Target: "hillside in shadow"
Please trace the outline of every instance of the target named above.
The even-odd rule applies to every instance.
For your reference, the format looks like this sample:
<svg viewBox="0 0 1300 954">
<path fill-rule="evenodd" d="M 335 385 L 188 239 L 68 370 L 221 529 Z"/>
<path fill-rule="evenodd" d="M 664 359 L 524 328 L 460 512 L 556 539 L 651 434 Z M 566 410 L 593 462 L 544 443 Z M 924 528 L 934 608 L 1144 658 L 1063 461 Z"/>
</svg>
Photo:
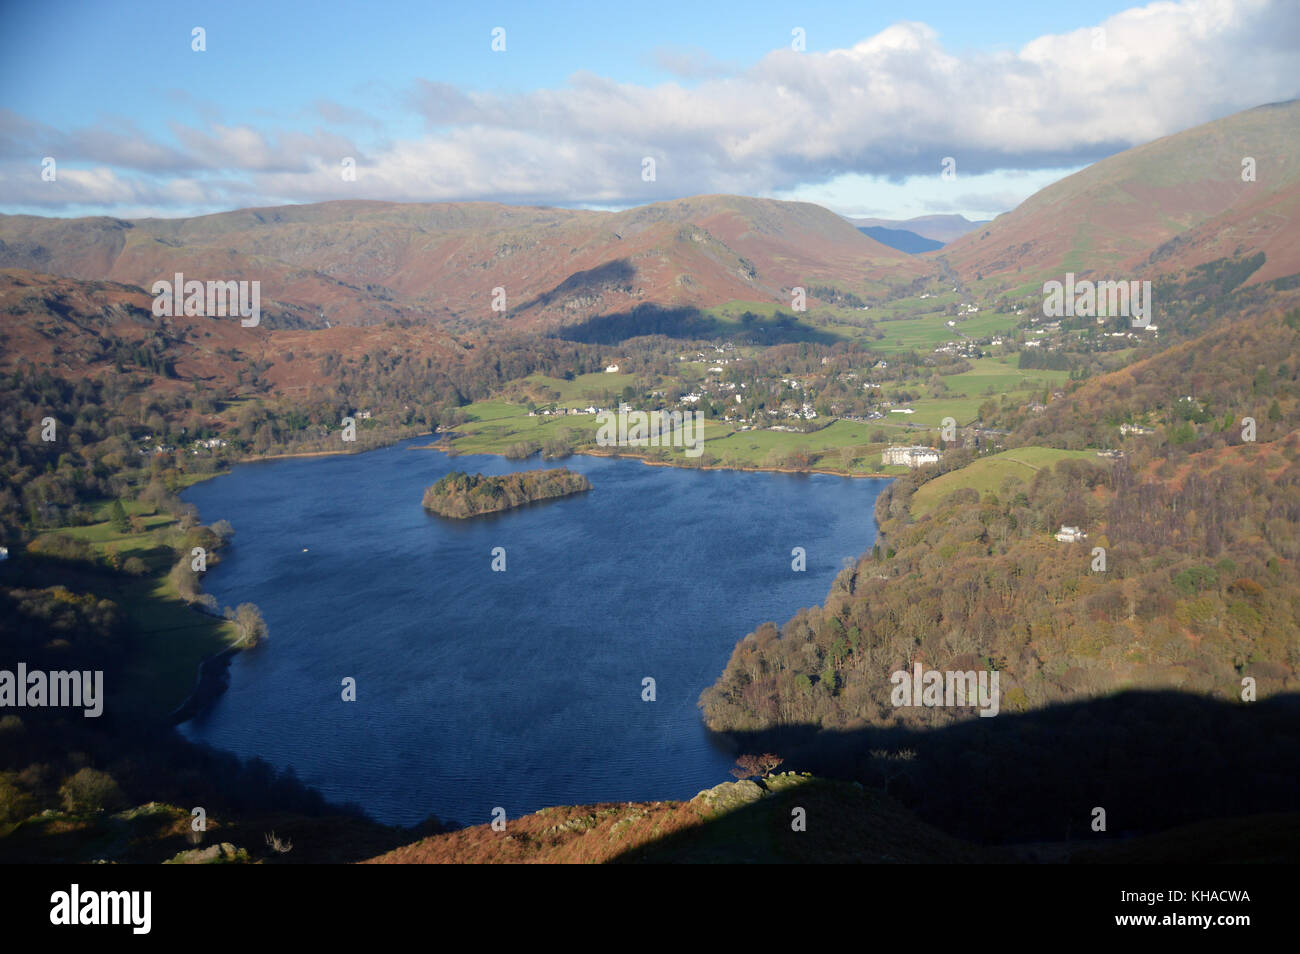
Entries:
<svg viewBox="0 0 1300 954">
<path fill-rule="evenodd" d="M 658 335 L 681 340 L 729 340 L 737 343 L 763 346 L 804 342 L 829 344 L 842 340 L 832 333 L 803 324 L 792 315 L 778 313 L 771 319 L 747 312 L 734 322 L 721 319 L 693 307 L 668 307 L 646 303 L 627 311 L 596 316 L 558 330 L 553 336 L 581 343 L 613 345 L 634 337 Z"/>
<path fill-rule="evenodd" d="M 376 856 L 371 863 L 999 863 L 1144 864 L 1279 863 L 1300 859 L 1300 784 L 1294 771 L 1300 738 L 1300 697 L 1289 696 L 1243 706 L 1172 692 L 1132 692 L 1020 715 L 1001 715 L 928 731 L 867 730 L 831 733 L 800 725 L 778 733 L 719 740 L 740 743 L 742 752 L 774 751 L 786 756 L 780 772 L 755 781 L 723 782 L 686 801 L 634 802 L 552 807 L 512 819 L 498 830 L 487 824 L 436 834 Z M 1106 831 L 1092 830 L 1093 809 L 1106 809 Z"/>
<path fill-rule="evenodd" d="M 628 291 L 636 276 L 636 268 L 624 258 L 605 262 L 595 267 L 574 272 L 554 288 L 540 293 L 519 306 L 518 311 L 523 312 L 533 308 L 543 308 L 566 296 L 597 295 L 608 289 Z"/>
<path fill-rule="evenodd" d="M 1300 695 L 1290 694 L 1248 704 L 1233 704 L 1184 693 L 1135 691 L 1018 714 L 1004 712 L 993 718 L 973 718 L 935 730 L 919 731 L 892 728 L 828 731 L 804 725 L 728 737 L 743 752 L 776 752 L 785 758 L 784 768 L 858 782 L 887 792 L 927 823 L 957 837 L 984 844 L 1112 838 L 1160 832 L 1178 826 L 1264 813 L 1300 811 Z M 1091 831 L 1094 808 L 1106 811 L 1106 833 Z"/>
</svg>

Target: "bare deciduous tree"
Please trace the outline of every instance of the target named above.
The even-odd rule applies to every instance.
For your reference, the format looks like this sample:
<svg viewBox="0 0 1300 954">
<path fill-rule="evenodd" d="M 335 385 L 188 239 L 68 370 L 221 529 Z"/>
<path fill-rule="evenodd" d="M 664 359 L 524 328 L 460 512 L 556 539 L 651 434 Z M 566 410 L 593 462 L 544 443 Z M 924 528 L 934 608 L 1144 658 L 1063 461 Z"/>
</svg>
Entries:
<svg viewBox="0 0 1300 954">
<path fill-rule="evenodd" d="M 267 637 L 268 629 L 258 607 L 252 603 L 243 603 L 233 610 L 227 607 L 224 613 L 225 617 L 234 623 L 240 635 L 239 643 L 246 644 L 250 647 L 254 646 Z"/>
<path fill-rule="evenodd" d="M 277 837 L 274 831 L 265 834 L 265 840 L 268 847 L 277 854 L 287 854 L 292 850 L 293 846 L 291 841 Z"/>
<path fill-rule="evenodd" d="M 757 776 L 765 778 L 783 762 L 782 758 L 772 753 L 766 753 L 761 755 L 745 754 L 737 758 L 737 765 L 730 771 L 739 779 L 745 779 Z"/>
</svg>

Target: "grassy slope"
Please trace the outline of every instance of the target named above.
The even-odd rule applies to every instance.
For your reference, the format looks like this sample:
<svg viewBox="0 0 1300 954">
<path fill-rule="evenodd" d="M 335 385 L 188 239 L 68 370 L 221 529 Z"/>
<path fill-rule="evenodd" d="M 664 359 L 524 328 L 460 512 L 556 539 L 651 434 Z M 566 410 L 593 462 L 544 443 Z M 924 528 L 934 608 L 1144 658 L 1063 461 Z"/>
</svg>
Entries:
<svg viewBox="0 0 1300 954">
<path fill-rule="evenodd" d="M 991 388 L 994 395 L 1019 391 L 1037 391 L 1049 386 L 1060 387 L 1069 380 L 1069 372 L 1050 370 L 1021 370 L 1014 364 L 1015 356 L 999 358 L 981 358 L 970 361 L 971 370 L 943 378 L 950 391 L 973 397 L 987 396 L 986 392 Z"/>
<path fill-rule="evenodd" d="M 1009 332 L 1024 319 L 1013 315 L 1001 315 L 985 312 L 957 321 L 955 329 L 947 326 L 946 321 L 955 319 L 943 314 L 878 322 L 876 329 L 884 334 L 884 338 L 872 344 L 873 348 L 881 352 L 888 353 L 916 350 L 928 352 L 951 341 L 961 341 L 963 336 L 977 338 Z"/>
<path fill-rule="evenodd" d="M 965 467 L 928 481 L 917 490 L 912 499 L 911 510 L 914 516 L 920 517 L 932 510 L 946 497 L 958 490 L 967 487 L 975 489 L 981 496 L 989 492 L 998 493 L 1004 480 L 1009 476 L 1017 477 L 1027 485 L 1031 482 L 1036 471 L 1044 467 L 1054 466 L 1057 460 L 1095 458 L 1095 451 L 1073 451 L 1031 446 L 1016 448 L 976 460 Z"/>
<path fill-rule="evenodd" d="M 163 717 L 179 706 L 192 691 L 201 659 L 232 644 L 239 638 L 232 624 L 196 612 L 185 603 L 168 578 L 173 552 L 168 543 L 178 526 L 171 516 L 152 514 L 136 501 L 123 504 L 128 514 L 142 515 L 147 530 L 141 534 L 117 534 L 107 519 L 100 523 L 51 532 L 87 541 L 101 557 L 114 548 L 123 562 L 133 556 L 141 558 L 149 568 L 148 574 L 135 579 L 122 574 L 94 576 L 92 586 L 97 595 L 115 601 L 122 609 L 135 646 L 124 674 L 125 684 L 107 687 L 115 709 Z M 97 507 L 97 516 L 107 518 L 109 501 Z"/>
<path fill-rule="evenodd" d="M 535 373 L 522 380 L 528 385 L 538 385 L 560 392 L 558 403 L 567 406 L 583 405 L 599 400 L 607 392 L 617 395 L 626 387 L 633 385 L 635 380 L 632 375 L 619 372 L 610 373 L 596 372 L 576 376 L 571 381 Z"/>
<path fill-rule="evenodd" d="M 878 471 L 880 449 L 885 445 L 871 442 L 868 435 L 879 427 L 875 422 L 869 424 L 839 420 L 827 427 L 808 434 L 767 430 L 738 431 L 730 436 L 707 443 L 707 450 L 725 460 L 733 458 L 747 465 L 762 466 L 774 452 L 786 455 L 805 449 L 816 452 L 835 452 L 849 447 L 863 466 L 854 466 L 858 470 Z M 839 465 L 839 455 L 835 454 L 835 460 L 825 463 Z"/>
<path fill-rule="evenodd" d="M 884 795 L 849 784 L 790 774 L 768 778 L 766 795 L 752 783 L 726 783 L 685 802 L 630 803 L 550 808 L 507 822 L 504 832 L 482 825 L 426 839 L 372 859 L 371 863 L 461 863 L 748 862 L 974 862 L 999 853 L 978 849 L 925 825 Z M 798 833 L 791 829 L 792 810 L 797 807 L 806 811 L 807 829 Z"/>
</svg>

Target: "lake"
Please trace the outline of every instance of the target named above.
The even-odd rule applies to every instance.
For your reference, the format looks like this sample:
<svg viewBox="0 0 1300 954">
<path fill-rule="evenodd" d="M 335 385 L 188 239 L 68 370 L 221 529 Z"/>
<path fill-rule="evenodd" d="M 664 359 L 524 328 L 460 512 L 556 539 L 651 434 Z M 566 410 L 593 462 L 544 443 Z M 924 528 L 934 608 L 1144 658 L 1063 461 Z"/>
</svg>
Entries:
<svg viewBox="0 0 1300 954">
<path fill-rule="evenodd" d="M 700 693 L 719 676 L 737 640 L 767 620 L 783 623 L 801 607 L 820 604 L 844 562 L 871 548 L 875 537 L 874 501 L 888 480 L 653 467 L 634 460 L 576 456 L 559 463 L 484 456 L 447 457 L 420 439 L 364 454 L 247 463 L 184 492 L 207 524 L 226 518 L 237 533 L 203 586 L 224 606 L 256 602 L 268 623 L 270 639 L 233 659 L 229 689 L 209 710 L 180 728 L 191 739 L 288 768 L 332 801 L 356 803 L 379 822 L 408 825 L 432 815 L 466 824 L 486 823 L 498 805 L 512 818 L 550 805 L 687 798 L 730 777 L 733 756 L 712 744 L 696 704 Z M 563 465 L 590 478 L 593 491 L 498 514 L 451 521 L 421 508 L 423 489 L 451 470 L 493 474 Z M 792 571 L 792 548 L 806 550 L 807 571 Z M 342 700 L 344 677 L 355 679 L 356 701 Z M 505 548 L 505 572 L 492 571 L 493 550 Z M 654 678 L 655 701 L 643 701 L 643 679 Z"/>
</svg>

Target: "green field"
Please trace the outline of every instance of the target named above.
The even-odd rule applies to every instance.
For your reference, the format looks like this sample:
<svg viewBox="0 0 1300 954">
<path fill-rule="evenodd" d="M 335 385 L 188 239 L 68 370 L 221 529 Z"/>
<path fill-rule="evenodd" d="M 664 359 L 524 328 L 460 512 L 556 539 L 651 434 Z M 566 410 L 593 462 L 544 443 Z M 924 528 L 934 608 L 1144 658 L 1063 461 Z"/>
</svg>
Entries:
<svg viewBox="0 0 1300 954">
<path fill-rule="evenodd" d="M 472 403 L 463 409 L 469 416 L 470 421 L 477 423 L 485 423 L 510 420 L 515 418 L 527 416 L 527 409 L 521 406 L 502 401 L 493 401 L 489 400 Z"/>
<path fill-rule="evenodd" d="M 529 417 L 526 408 L 493 401 L 470 404 L 465 409 L 470 415 L 469 421 L 454 428 L 457 435 L 454 444 L 456 451 L 463 454 L 500 454 L 512 445 L 524 442 L 542 443 L 553 438 L 562 437 L 565 430 L 572 431 L 571 439 L 574 445 L 593 442 L 598 428 L 597 414 Z M 702 436 L 707 443 L 730 434 L 733 426 L 707 418 L 703 423 Z M 681 449 L 671 448 L 674 453 L 681 453 Z"/>
<path fill-rule="evenodd" d="M 977 338 L 1008 332 L 1017 326 L 1023 319 L 1016 316 L 983 312 L 959 321 L 954 329 L 945 323 L 953 318 L 942 314 L 877 322 L 876 329 L 885 336 L 871 344 L 872 348 L 883 353 L 917 350 L 928 352 L 950 341 L 961 341 L 963 336 Z"/>
<path fill-rule="evenodd" d="M 960 331 L 968 337 L 976 339 L 1004 334 L 1011 330 L 1024 321 L 1024 316 L 1018 316 L 1011 314 L 1002 314 L 991 311 L 982 311 L 958 321 L 956 330 Z"/>
<path fill-rule="evenodd" d="M 909 415 L 886 413 L 885 420 L 894 424 L 924 427 L 939 427 L 944 417 L 952 417 L 959 426 L 964 426 L 974 421 L 978 416 L 978 409 L 983 400 L 979 398 L 945 397 L 932 399 L 923 399 L 911 402 L 905 406 L 912 409 L 914 413 Z"/>
<path fill-rule="evenodd" d="M 875 320 L 901 318 L 921 318 L 939 315 L 947 306 L 958 302 L 959 294 L 945 289 L 941 292 L 929 291 L 926 298 L 921 298 L 919 294 L 906 297 L 895 298 L 872 306 L 869 311 L 864 313 Z"/>
<path fill-rule="evenodd" d="M 544 387 L 559 394 L 557 401 L 566 406 L 596 402 L 603 402 L 606 394 L 619 395 L 625 387 L 634 386 L 634 376 L 620 372 L 614 373 L 594 372 L 575 376 L 571 381 L 539 374 L 533 374 L 522 380 L 525 384 Z"/>
<path fill-rule="evenodd" d="M 175 520 L 166 514 L 154 514 L 137 502 L 123 502 L 128 515 L 140 515 L 147 526 L 143 533 L 118 534 L 107 519 L 101 523 L 51 531 L 88 542 L 102 556 L 113 550 L 123 562 L 134 555 L 144 561 L 150 571 L 142 577 L 90 572 L 80 574 L 89 590 L 118 604 L 126 618 L 126 627 L 135 645 L 129 656 L 133 661 L 120 675 L 117 683 L 104 687 L 115 712 L 140 712 L 162 718 L 181 704 L 192 691 L 201 659 L 237 642 L 238 636 L 233 624 L 204 615 L 187 606 L 167 577 L 174 557 L 169 543 L 178 530 Z M 97 506 L 97 517 L 107 518 L 110 505 L 107 501 Z"/>
<path fill-rule="evenodd" d="M 871 443 L 868 434 L 877 429 L 876 421 L 869 424 L 845 421 L 837 421 L 827 427 L 809 434 L 766 430 L 737 431 L 730 436 L 707 442 L 707 450 L 724 461 L 746 466 L 760 466 L 773 463 L 770 459 L 774 453 L 783 457 L 805 450 L 813 453 L 832 454 L 832 459 L 824 463 L 828 467 L 842 468 L 841 450 L 846 447 L 862 450 L 853 469 L 870 472 L 879 472 L 879 454 L 884 445 Z"/>
<path fill-rule="evenodd" d="M 994 396 L 1019 391 L 1040 391 L 1047 387 L 1061 387 L 1069 381 L 1069 372 L 1037 369 L 1021 370 L 1014 365 L 1015 356 L 1003 358 L 983 358 L 971 360 L 972 370 L 953 375 L 945 376 L 943 380 L 952 393 L 976 397 Z"/>
<path fill-rule="evenodd" d="M 1028 484 L 1039 469 L 1054 466 L 1058 460 L 1073 459 L 1097 459 L 1094 451 L 1072 451 L 1036 446 L 1029 446 L 1010 450 L 979 459 L 960 469 L 943 475 L 925 483 L 913 495 L 910 509 L 914 517 L 922 516 L 932 510 L 946 497 L 961 488 L 971 487 L 982 496 L 987 493 L 1000 493 L 1003 481 L 1009 476 L 1014 476 Z"/>
<path fill-rule="evenodd" d="M 595 415 L 575 415 L 530 417 L 526 408 L 494 401 L 472 403 L 464 409 L 470 416 L 470 420 L 453 428 L 456 434 L 455 446 L 458 453 L 477 454 L 500 454 L 510 445 L 525 441 L 542 442 L 561 435 L 565 427 L 586 433 L 595 427 Z"/>
<path fill-rule="evenodd" d="M 879 456 L 885 444 L 871 441 L 869 434 L 880 429 L 897 433 L 892 441 L 911 440 L 915 437 L 889 425 L 895 422 L 881 421 L 863 423 L 840 420 L 812 433 L 760 430 L 738 431 L 734 425 L 706 418 L 703 424 L 704 450 L 722 462 L 745 467 L 780 466 L 786 456 L 804 451 L 828 457 L 814 466 L 865 473 L 904 473 L 907 468 L 882 468 Z M 575 447 L 593 442 L 598 425 L 595 415 L 565 415 L 561 417 L 529 417 L 525 409 L 497 402 L 480 402 L 465 407 L 471 420 L 455 428 L 454 448 L 458 454 L 501 454 L 512 445 L 529 442 L 539 445 L 569 429 Z M 669 447 L 669 458 L 690 464 L 683 447 Z M 647 448 L 648 456 L 658 456 L 658 448 Z M 629 454 L 640 455 L 640 448 L 627 448 Z M 847 462 L 841 450 L 851 448 Z M 952 407 L 962 402 L 948 402 Z"/>
</svg>

